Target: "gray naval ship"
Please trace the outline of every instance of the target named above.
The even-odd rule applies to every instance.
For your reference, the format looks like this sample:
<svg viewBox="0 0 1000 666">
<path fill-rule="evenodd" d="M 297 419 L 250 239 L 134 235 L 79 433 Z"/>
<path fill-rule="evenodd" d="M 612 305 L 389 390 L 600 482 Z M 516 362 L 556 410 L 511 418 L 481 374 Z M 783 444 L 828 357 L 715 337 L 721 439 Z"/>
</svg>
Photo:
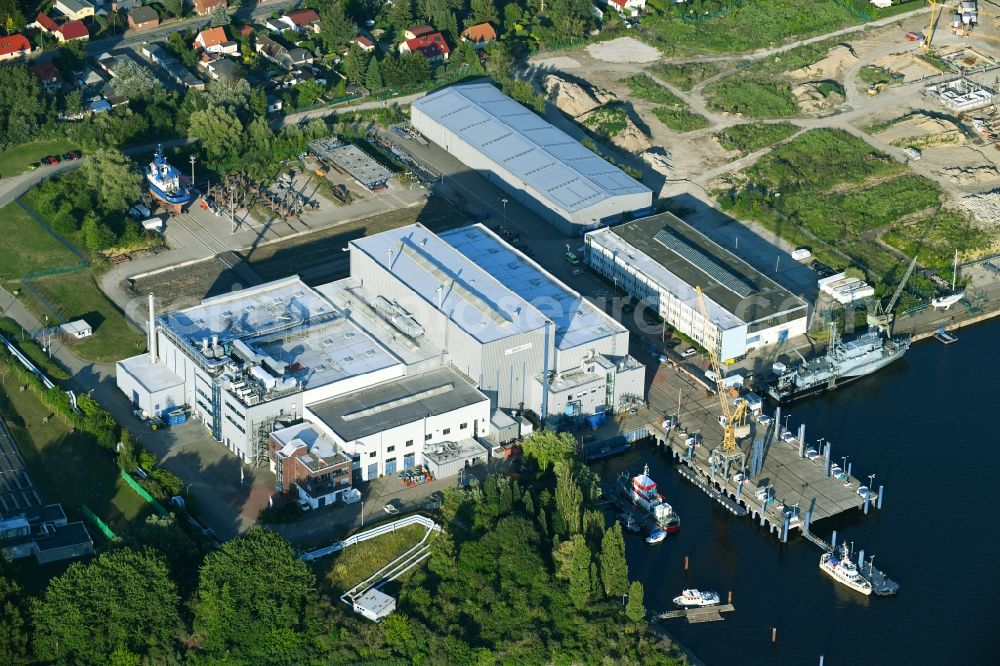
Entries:
<svg viewBox="0 0 1000 666">
<path fill-rule="evenodd" d="M 882 335 L 878 329 L 870 329 L 865 333 L 847 342 L 839 337 L 834 325 L 829 349 L 825 355 L 784 371 L 767 387 L 768 395 L 778 403 L 785 403 L 833 389 L 870 374 L 901 358 L 910 347 L 910 340 L 907 336 L 894 338 Z"/>
</svg>

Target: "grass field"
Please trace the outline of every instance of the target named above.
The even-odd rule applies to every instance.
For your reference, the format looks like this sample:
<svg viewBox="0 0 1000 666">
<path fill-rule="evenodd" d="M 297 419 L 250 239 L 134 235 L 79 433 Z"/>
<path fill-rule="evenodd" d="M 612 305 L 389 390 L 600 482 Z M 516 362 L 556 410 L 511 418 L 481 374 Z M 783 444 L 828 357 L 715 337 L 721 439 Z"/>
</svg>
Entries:
<svg viewBox="0 0 1000 666">
<path fill-rule="evenodd" d="M 902 259 L 878 243 L 878 239 L 907 255 L 918 254 L 920 265 L 946 271 L 954 249 L 970 255 L 985 248 L 987 234 L 971 226 L 965 216 L 940 209 L 944 194 L 935 182 L 911 172 L 906 166 L 842 130 L 823 129 L 806 132 L 780 146 L 743 172 L 744 184 L 720 196 L 721 207 L 739 217 L 756 220 L 794 245 L 809 247 L 818 259 L 840 269 L 853 264 L 865 269 L 871 282 L 882 285 L 893 276 Z"/>
<path fill-rule="evenodd" d="M 69 374 L 47 356 L 40 346 L 29 338 L 18 323 L 8 317 L 0 317 L 0 332 L 15 344 L 18 349 L 23 353 L 40 369 L 53 380 L 64 380 L 69 378 Z"/>
<path fill-rule="evenodd" d="M 20 174 L 28 169 L 29 164 L 33 163 L 50 154 L 57 154 L 61 157 L 65 153 L 78 148 L 76 145 L 64 138 L 34 141 L 14 146 L 0 152 L 0 177 L 8 177 Z"/>
<path fill-rule="evenodd" d="M 671 106 L 681 106 L 685 104 L 683 100 L 658 83 L 646 74 L 636 74 L 625 81 L 627 85 L 631 96 L 644 100 L 660 104 Z"/>
<path fill-rule="evenodd" d="M 771 77 L 738 74 L 714 82 L 705 88 L 705 98 L 707 106 L 714 111 L 742 115 L 749 118 L 781 118 L 798 116 L 799 110 L 789 82 Z"/>
<path fill-rule="evenodd" d="M 721 69 L 717 64 L 710 62 L 673 65 L 666 63 L 653 65 L 650 70 L 660 79 L 686 92 L 690 91 L 699 83 L 719 73 Z"/>
<path fill-rule="evenodd" d="M 8 426 L 28 467 L 30 477 L 46 502 L 60 502 L 70 519 L 82 519 L 81 506 L 85 504 L 117 533 L 127 532 L 130 524 L 143 520 L 148 513 L 147 504 L 121 479 L 116 462 L 78 432 L 73 433 L 58 417 L 49 418 L 47 424 L 42 421 L 52 413 L 32 391 L 19 392 L 17 378 L 4 360 L 0 360 L 0 412 Z M 88 523 L 88 531 L 97 536 L 98 530 Z"/>
<path fill-rule="evenodd" d="M 799 130 L 797 126 L 790 123 L 746 123 L 729 127 L 715 134 L 721 146 L 727 150 L 735 150 L 745 155 L 775 144 L 787 138 Z"/>
<path fill-rule="evenodd" d="M 411 525 L 397 531 L 349 547 L 338 554 L 329 562 L 320 561 L 317 565 L 317 575 L 323 577 L 330 586 L 339 593 L 347 590 L 356 585 L 414 546 L 424 536 L 425 528 L 419 525 Z"/>
<path fill-rule="evenodd" d="M 680 132 L 689 132 L 707 127 L 709 123 L 707 119 L 699 114 L 694 113 L 685 108 L 656 107 L 653 111 L 654 115 L 665 125 L 671 129 Z"/>
<path fill-rule="evenodd" d="M 672 7 L 669 13 L 658 12 L 644 19 L 638 31 L 648 41 L 669 56 L 741 52 L 776 46 L 799 39 L 832 31 L 863 22 L 856 13 L 836 0 L 770 0 L 736 3 L 727 15 L 686 22 L 673 12 L 683 12 L 685 7 L 666 2 L 657 3 L 662 7 Z"/>
<path fill-rule="evenodd" d="M 30 272 L 78 264 L 80 260 L 14 202 L 0 209 L 0 236 L 3 240 L 0 244 L 0 280 L 16 279 Z"/>
<path fill-rule="evenodd" d="M 625 108 L 618 104 L 608 104 L 595 110 L 583 121 L 585 125 L 601 136 L 609 138 L 616 136 L 624 130 L 627 126 L 628 114 Z"/>
<path fill-rule="evenodd" d="M 145 336 L 131 328 L 122 312 L 105 296 L 96 283 L 93 271 L 89 269 L 69 274 L 53 276 L 31 282 L 32 286 L 51 304 L 58 309 L 65 320 L 84 319 L 93 327 L 93 336 L 70 343 L 75 354 L 87 360 L 108 363 L 139 353 L 145 348 Z M 24 302 L 42 321 L 48 310 L 25 290 Z"/>
</svg>

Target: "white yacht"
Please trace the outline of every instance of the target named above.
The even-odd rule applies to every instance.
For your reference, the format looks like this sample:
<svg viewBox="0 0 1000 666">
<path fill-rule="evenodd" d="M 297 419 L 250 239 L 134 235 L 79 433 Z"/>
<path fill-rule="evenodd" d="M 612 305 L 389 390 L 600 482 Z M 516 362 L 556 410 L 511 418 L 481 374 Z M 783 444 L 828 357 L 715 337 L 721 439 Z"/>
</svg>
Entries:
<svg viewBox="0 0 1000 666">
<path fill-rule="evenodd" d="M 958 263 L 958 252 L 956 249 L 953 265 L 953 278 L 951 284 L 951 291 L 946 295 L 932 299 L 931 304 L 934 310 L 939 308 L 947 310 L 954 304 L 960 301 L 965 295 L 964 290 L 956 290 L 957 271 Z"/>
<path fill-rule="evenodd" d="M 673 599 L 674 603 L 679 606 L 685 608 L 706 607 L 718 605 L 720 601 L 719 595 L 714 592 L 700 591 L 696 589 L 687 589 L 682 591 L 681 595 Z"/>
<path fill-rule="evenodd" d="M 871 583 L 860 573 L 857 566 L 850 558 L 850 554 L 847 545 L 843 544 L 840 549 L 840 556 L 835 552 L 825 553 L 821 556 L 819 566 L 821 570 L 838 582 L 864 595 L 870 595 L 872 591 Z"/>
</svg>

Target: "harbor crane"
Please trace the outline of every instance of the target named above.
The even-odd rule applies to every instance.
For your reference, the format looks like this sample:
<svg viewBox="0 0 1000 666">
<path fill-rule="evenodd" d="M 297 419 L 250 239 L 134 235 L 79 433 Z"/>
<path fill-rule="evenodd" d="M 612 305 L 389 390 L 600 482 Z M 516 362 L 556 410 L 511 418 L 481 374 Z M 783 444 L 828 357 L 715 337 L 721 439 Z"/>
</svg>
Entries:
<svg viewBox="0 0 1000 666">
<path fill-rule="evenodd" d="M 883 308 L 880 298 L 875 300 L 873 311 L 870 311 L 867 317 L 867 323 L 870 328 L 874 327 L 880 330 L 888 330 L 892 322 L 893 310 L 903 290 L 914 270 L 917 262 L 917 257 L 915 256 L 910 263 L 902 278 L 887 305 Z"/>
<path fill-rule="evenodd" d="M 710 318 L 704 296 L 699 285 L 696 289 L 698 306 L 703 318 L 703 341 L 707 350 L 715 377 L 716 391 L 721 404 L 724 433 L 721 446 L 712 451 L 709 460 L 713 467 L 722 470 L 724 476 L 729 477 L 729 467 L 734 464 L 740 469 L 745 468 L 745 455 L 738 446 L 738 440 L 747 437 L 750 433 L 750 427 L 747 421 L 747 403 L 743 399 L 734 408 L 730 406 L 726 393 L 724 379 L 719 360 L 721 352 L 721 336 L 715 336 L 714 342 L 710 343 L 708 333 Z"/>
</svg>

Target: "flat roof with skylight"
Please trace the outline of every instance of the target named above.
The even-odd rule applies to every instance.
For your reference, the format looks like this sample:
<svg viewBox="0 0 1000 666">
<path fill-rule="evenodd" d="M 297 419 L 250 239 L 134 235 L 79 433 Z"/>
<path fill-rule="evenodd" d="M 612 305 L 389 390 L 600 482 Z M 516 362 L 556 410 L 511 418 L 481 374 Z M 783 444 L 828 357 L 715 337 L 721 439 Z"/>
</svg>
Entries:
<svg viewBox="0 0 1000 666">
<path fill-rule="evenodd" d="M 544 327 L 546 318 L 528 302 L 463 254 L 421 225 L 415 224 L 351 241 L 351 249 L 362 252 L 440 311 L 444 313 L 456 324 L 479 342 L 484 344 Z"/>
<path fill-rule="evenodd" d="M 588 301 L 480 224 L 440 234 L 441 238 L 551 319 L 555 325 L 555 345 L 560 350 L 572 349 L 626 331 L 620 324 L 601 312 Z"/>
</svg>

